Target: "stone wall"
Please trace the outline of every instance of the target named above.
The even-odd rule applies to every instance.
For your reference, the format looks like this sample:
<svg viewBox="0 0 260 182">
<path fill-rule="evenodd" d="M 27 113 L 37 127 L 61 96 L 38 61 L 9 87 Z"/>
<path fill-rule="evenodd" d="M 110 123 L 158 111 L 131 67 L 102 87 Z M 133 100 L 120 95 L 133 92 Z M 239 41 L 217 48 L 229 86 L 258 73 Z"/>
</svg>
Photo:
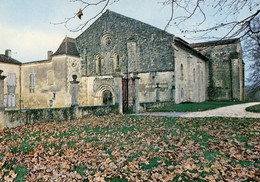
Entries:
<svg viewBox="0 0 260 182">
<path fill-rule="evenodd" d="M 167 101 L 174 101 L 174 84 L 175 80 L 174 77 L 174 73 L 173 71 L 169 71 L 167 72 L 160 72 L 140 73 L 139 72 L 138 77 L 140 77 L 139 86 L 139 98 L 140 102 L 146 102 Z"/>
<path fill-rule="evenodd" d="M 207 98 L 208 76 L 208 68 L 207 70 L 208 65 L 207 61 L 206 61 L 199 56 L 198 56 L 185 47 L 180 44 L 176 44 L 175 62 L 175 69 L 176 73 L 175 78 L 175 103 L 188 102 L 202 102 L 206 100 Z"/>
<path fill-rule="evenodd" d="M 80 59 L 77 57 L 68 56 L 64 55 L 55 56 L 50 60 L 34 62 L 30 63 L 26 63 L 22 65 L 22 105 L 22 109 L 50 108 L 71 107 L 71 86 L 70 81 L 72 81 L 72 75 L 76 74 L 80 80 L 81 78 L 80 63 Z"/>
<path fill-rule="evenodd" d="M 147 110 L 159 108 L 166 106 L 169 106 L 175 104 L 175 102 L 169 101 L 161 101 L 159 102 L 144 102 L 140 103 L 141 110 Z"/>
<path fill-rule="evenodd" d="M 56 121 L 65 121 L 80 118 L 92 116 L 104 115 L 112 113 L 116 113 L 118 112 L 117 108 L 119 107 L 115 105 L 108 105 L 106 106 L 90 106 L 74 108 L 73 107 L 67 108 L 62 108 L 44 109 L 40 109 L 22 110 L 21 112 L 17 110 L 1 112 L 0 110 L 0 129 L 3 129 L 5 127 L 11 128 L 27 124 L 32 124 L 41 122 Z"/>
<path fill-rule="evenodd" d="M 209 100 L 244 100 L 244 64 L 242 58 L 242 50 L 239 38 L 233 40 L 229 40 L 221 42 L 222 41 L 212 43 L 210 42 L 206 43 L 202 43 L 198 45 L 195 45 L 195 48 L 201 52 L 210 59 L 209 66 L 210 82 L 208 92 Z"/>
<path fill-rule="evenodd" d="M 138 72 L 165 71 L 174 70 L 174 51 L 172 47 L 173 35 L 167 33 L 161 30 L 141 22 L 115 13 L 110 11 L 107 11 L 84 32 L 76 39 L 80 55 L 84 58 L 83 62 L 83 74 L 88 76 L 97 75 L 104 75 L 113 74 L 116 70 L 123 72 L 121 73 Z"/>
<path fill-rule="evenodd" d="M 0 109 L 0 130 L 4 129 L 6 125 L 5 122 L 5 114 L 3 109 L 1 107 Z"/>
</svg>

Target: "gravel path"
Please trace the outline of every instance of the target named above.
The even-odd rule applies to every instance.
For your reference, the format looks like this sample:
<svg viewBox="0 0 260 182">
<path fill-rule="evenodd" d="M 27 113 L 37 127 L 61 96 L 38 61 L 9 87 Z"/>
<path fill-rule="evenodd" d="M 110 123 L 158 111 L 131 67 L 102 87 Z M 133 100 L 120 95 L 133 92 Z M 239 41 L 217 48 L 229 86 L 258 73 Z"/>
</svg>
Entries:
<svg viewBox="0 0 260 182">
<path fill-rule="evenodd" d="M 157 116 L 176 117 L 227 117 L 246 118 L 260 118 L 260 113 L 247 112 L 245 109 L 250 106 L 256 105 L 260 104 L 260 102 L 255 102 L 251 103 L 241 104 L 236 105 L 228 106 L 215 109 L 206 111 L 196 112 L 166 112 L 150 113 L 134 114 L 137 115 L 146 115 Z"/>
</svg>

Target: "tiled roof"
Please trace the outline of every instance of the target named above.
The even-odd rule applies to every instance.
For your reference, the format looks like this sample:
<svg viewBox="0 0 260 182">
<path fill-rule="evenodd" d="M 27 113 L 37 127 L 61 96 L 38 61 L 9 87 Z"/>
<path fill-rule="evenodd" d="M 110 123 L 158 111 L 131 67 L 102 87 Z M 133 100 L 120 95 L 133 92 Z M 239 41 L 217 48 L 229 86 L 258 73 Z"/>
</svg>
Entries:
<svg viewBox="0 0 260 182">
<path fill-rule="evenodd" d="M 74 39 L 67 37 L 66 37 L 61 44 L 58 49 L 53 55 L 53 56 L 58 55 L 64 55 L 62 54 L 74 56 L 79 56 L 79 53 L 76 46 L 76 41 Z"/>
<path fill-rule="evenodd" d="M 195 48 L 196 47 L 202 47 L 214 45 L 218 45 L 231 44 L 235 42 L 240 40 L 239 38 L 235 38 L 233 39 L 226 39 L 213 41 L 203 42 L 190 44 L 190 46 Z"/>
<path fill-rule="evenodd" d="M 22 64 L 22 63 L 10 57 L 5 56 L 7 55 L 1 54 L 0 55 L 0 62 L 12 64 Z"/>
</svg>

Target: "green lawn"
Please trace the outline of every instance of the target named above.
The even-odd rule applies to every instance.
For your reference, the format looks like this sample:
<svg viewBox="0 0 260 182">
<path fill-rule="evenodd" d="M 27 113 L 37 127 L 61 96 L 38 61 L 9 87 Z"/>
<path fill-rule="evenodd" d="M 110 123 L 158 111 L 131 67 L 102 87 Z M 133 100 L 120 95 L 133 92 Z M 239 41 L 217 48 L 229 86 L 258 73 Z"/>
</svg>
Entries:
<svg viewBox="0 0 260 182">
<path fill-rule="evenodd" d="M 246 108 L 246 111 L 258 113 L 260 113 L 260 104 L 258 105 L 257 105 Z"/>
<path fill-rule="evenodd" d="M 174 104 L 175 105 L 166 106 L 161 108 L 148 110 L 148 112 L 190 112 L 203 111 L 207 110 L 214 109 L 221 107 L 238 104 L 242 104 L 247 102 L 238 101 L 236 102 L 227 101 L 221 102 L 207 101 L 209 102 L 192 103 Z"/>
<path fill-rule="evenodd" d="M 149 181 L 153 180 L 160 181 L 259 181 L 259 172 L 260 168 L 259 151 L 260 145 L 259 140 L 260 122 L 256 119 L 214 118 L 171 118 L 140 116 L 114 115 L 116 116 L 95 117 L 72 121 L 42 123 L 18 127 L 14 129 L 6 129 L 0 132 L 0 181 L 71 181 L 75 180 L 86 181 Z"/>
</svg>

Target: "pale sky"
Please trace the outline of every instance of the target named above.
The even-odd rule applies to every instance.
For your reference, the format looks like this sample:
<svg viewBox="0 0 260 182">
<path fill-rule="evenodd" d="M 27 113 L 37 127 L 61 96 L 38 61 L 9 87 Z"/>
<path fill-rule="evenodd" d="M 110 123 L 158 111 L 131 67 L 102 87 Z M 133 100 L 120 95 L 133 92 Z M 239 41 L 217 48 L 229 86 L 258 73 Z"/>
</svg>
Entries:
<svg viewBox="0 0 260 182">
<path fill-rule="evenodd" d="M 57 23 L 62 21 L 66 18 L 70 17 L 77 13 L 81 6 L 80 3 L 71 2 L 71 0 L 1 0 L 0 9 L 0 54 L 4 54 L 6 49 L 11 49 L 13 58 L 19 61 L 24 62 L 43 60 L 47 58 L 47 51 L 52 50 L 54 53 L 58 48 L 62 41 L 66 36 L 76 38 L 82 31 L 74 33 L 69 31 L 62 25 L 54 25 L 50 23 Z M 156 0 L 121 0 L 121 1 L 110 6 L 109 9 L 129 17 L 137 19 L 141 21 L 157 27 L 163 30 L 170 16 L 170 12 L 169 8 L 165 7 Z M 92 8 L 83 14 L 82 20 L 75 18 L 72 23 L 73 27 L 75 27 L 91 16 L 88 15 L 93 15 L 98 7 L 96 8 Z"/>
<path fill-rule="evenodd" d="M 13 58 L 19 61 L 24 62 L 34 61 L 47 59 L 47 51 L 52 50 L 54 53 L 58 48 L 62 41 L 66 36 L 76 38 L 82 31 L 74 33 L 69 31 L 62 25 L 54 25 L 50 23 L 57 23 L 62 21 L 66 18 L 73 16 L 82 7 L 80 3 L 71 2 L 74 0 L 1 0 L 0 7 L 0 54 L 4 54 L 6 49 L 11 49 Z M 164 29 L 171 15 L 171 10 L 169 6 L 167 7 L 162 5 L 162 0 L 120 0 L 120 1 L 109 6 L 110 10 L 135 19 L 159 28 Z M 100 7 L 92 7 L 91 9 L 87 9 L 84 13 L 82 20 L 76 18 L 70 23 L 72 29 L 95 14 Z M 168 32 L 185 39 L 186 41 L 191 42 L 188 38 L 189 34 L 184 38 L 174 24 L 167 29 Z M 209 22 L 205 26 L 220 19 L 220 17 L 215 17 L 213 15 L 209 18 Z M 185 26 L 193 26 L 191 21 L 191 23 Z M 174 12 L 177 14 L 181 14 L 181 12 Z M 200 40 L 204 42 L 208 40 Z M 93 2 L 94 0 L 88 0 Z"/>
</svg>

